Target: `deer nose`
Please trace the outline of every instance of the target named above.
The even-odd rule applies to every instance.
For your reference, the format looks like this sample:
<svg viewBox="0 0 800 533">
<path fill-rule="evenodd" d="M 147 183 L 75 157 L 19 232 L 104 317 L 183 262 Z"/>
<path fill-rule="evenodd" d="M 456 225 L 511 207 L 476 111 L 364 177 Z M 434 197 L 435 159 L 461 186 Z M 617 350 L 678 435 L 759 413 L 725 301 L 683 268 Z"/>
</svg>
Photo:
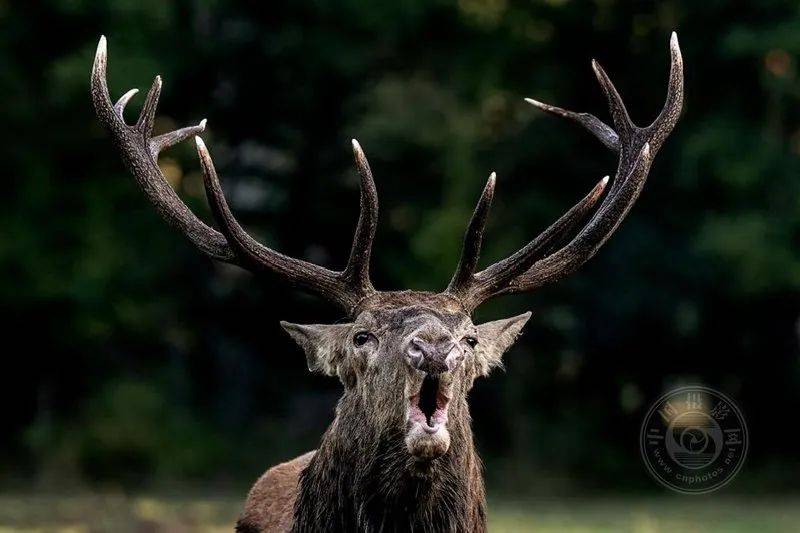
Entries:
<svg viewBox="0 0 800 533">
<path fill-rule="evenodd" d="M 408 359 L 411 366 L 426 373 L 437 374 L 451 370 L 460 359 L 450 356 L 456 344 L 450 339 L 442 339 L 435 342 L 428 342 L 418 337 L 414 337 L 409 342 L 407 350 Z"/>
</svg>

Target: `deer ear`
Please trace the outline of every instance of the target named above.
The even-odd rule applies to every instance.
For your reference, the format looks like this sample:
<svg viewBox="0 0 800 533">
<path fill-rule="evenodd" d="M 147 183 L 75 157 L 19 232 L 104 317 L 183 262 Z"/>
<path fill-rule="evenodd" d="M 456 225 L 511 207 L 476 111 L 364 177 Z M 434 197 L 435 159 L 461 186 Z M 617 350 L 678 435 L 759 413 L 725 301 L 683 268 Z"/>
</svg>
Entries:
<svg viewBox="0 0 800 533">
<path fill-rule="evenodd" d="M 514 317 L 485 323 L 477 326 L 478 336 L 479 341 L 476 350 L 478 358 L 479 374 L 486 376 L 491 369 L 502 364 L 501 357 L 512 345 L 531 316 L 531 311 Z"/>
<path fill-rule="evenodd" d="M 343 342 L 347 339 L 351 324 L 339 324 L 331 325 L 319 324 L 303 325 L 290 323 L 283 321 L 279 324 L 305 352 L 309 371 L 318 372 L 331 376 L 336 376 L 343 352 Z"/>
</svg>

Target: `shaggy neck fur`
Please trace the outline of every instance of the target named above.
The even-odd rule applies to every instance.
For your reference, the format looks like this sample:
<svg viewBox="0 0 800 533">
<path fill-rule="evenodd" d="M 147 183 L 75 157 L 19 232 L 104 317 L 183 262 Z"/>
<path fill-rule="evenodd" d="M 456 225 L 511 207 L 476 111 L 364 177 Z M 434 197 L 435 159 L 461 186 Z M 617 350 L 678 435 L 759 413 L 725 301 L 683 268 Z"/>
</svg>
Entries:
<svg viewBox="0 0 800 533">
<path fill-rule="evenodd" d="M 480 461 L 474 448 L 465 393 L 460 395 L 452 401 L 448 426 L 451 434 L 450 449 L 438 459 L 418 463 L 406 450 L 403 439 L 404 421 L 391 414 L 377 424 L 367 424 L 379 413 L 389 413 L 398 411 L 368 406 L 358 392 L 349 389 L 339 401 L 336 418 L 323 437 L 320 447 L 306 470 L 301 474 L 299 495 L 296 502 L 294 532 L 402 531 L 449 532 L 485 532 L 485 499 Z"/>
</svg>

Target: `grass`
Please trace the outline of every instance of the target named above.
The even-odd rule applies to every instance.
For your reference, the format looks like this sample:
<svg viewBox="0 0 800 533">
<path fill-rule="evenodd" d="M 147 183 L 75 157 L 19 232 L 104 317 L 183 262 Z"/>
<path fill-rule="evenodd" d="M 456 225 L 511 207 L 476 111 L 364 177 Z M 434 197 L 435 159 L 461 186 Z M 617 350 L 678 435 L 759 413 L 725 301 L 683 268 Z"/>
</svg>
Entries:
<svg viewBox="0 0 800 533">
<path fill-rule="evenodd" d="M 494 502 L 489 506 L 490 532 L 638 533 L 749 532 L 765 533 L 798 531 L 800 520 L 800 499 L 742 499 L 714 496 L 701 497 L 667 497 L 655 499 L 620 498 L 606 499 L 536 499 L 524 503 Z M 231 532 L 241 504 L 241 498 L 217 497 L 195 498 L 171 496 L 159 497 L 85 494 L 68 496 L 0 495 L 0 532 L 60 532 L 64 533 L 115 532 Z"/>
<path fill-rule="evenodd" d="M 784 533 L 800 531 L 800 500 L 790 499 L 735 499 L 711 496 L 681 496 L 646 499 L 537 500 L 524 504 L 499 503 L 490 507 L 489 516 L 490 532 L 516 532 L 531 531 L 543 533 L 703 533 L 707 532 L 742 533 L 748 532 L 767 533 Z"/>
</svg>

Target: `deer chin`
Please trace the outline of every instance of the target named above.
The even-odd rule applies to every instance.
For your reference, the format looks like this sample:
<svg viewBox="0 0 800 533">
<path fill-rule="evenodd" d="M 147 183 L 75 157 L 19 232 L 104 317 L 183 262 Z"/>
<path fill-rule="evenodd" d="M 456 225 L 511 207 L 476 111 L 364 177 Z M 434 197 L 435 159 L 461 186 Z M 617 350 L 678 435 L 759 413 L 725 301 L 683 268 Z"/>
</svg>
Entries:
<svg viewBox="0 0 800 533">
<path fill-rule="evenodd" d="M 431 460 L 441 456 L 448 451 L 450 444 L 450 435 L 447 427 L 448 409 L 451 397 L 452 383 L 452 377 L 447 373 L 434 375 L 426 373 L 421 380 L 417 377 L 411 387 L 417 391 L 408 396 L 407 411 L 407 429 L 405 441 L 408 452 L 414 457 L 420 460 Z"/>
</svg>

